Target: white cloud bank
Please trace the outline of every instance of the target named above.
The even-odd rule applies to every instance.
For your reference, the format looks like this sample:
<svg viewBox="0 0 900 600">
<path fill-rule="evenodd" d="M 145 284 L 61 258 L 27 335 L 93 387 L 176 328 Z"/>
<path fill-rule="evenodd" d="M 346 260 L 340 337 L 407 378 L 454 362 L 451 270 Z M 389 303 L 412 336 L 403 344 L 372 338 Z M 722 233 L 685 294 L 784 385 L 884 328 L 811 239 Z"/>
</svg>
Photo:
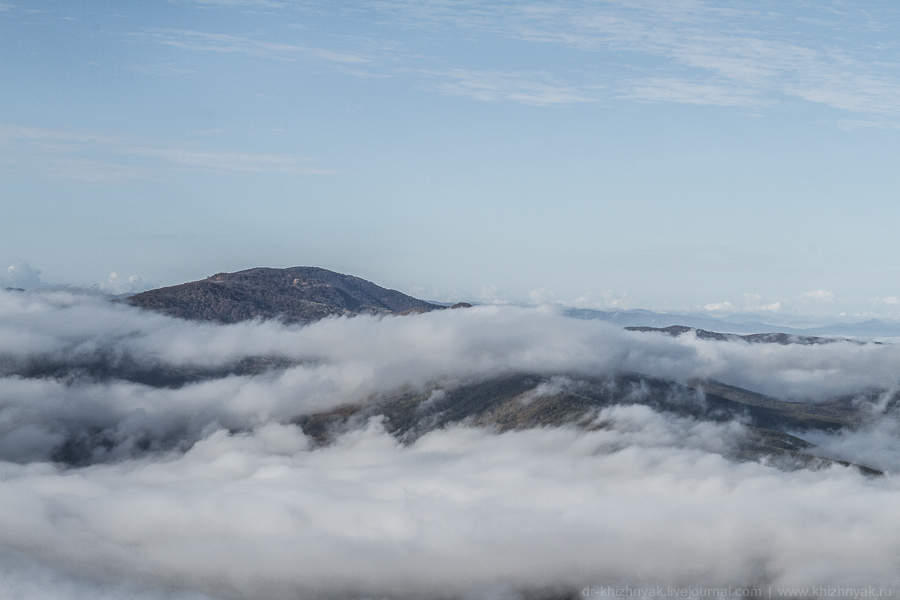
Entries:
<svg viewBox="0 0 900 600">
<path fill-rule="evenodd" d="M 66 471 L 44 464 L 1 466 L 0 544 L 53 571 L 118 586 L 124 580 L 148 590 L 200 593 L 219 598 L 374 597 L 515 597 L 516 591 L 597 584 L 749 585 L 770 586 L 839 585 L 897 585 L 900 517 L 894 508 L 899 490 L 896 478 L 871 481 L 846 468 L 786 473 L 755 463 L 737 465 L 705 450 L 722 438 L 724 427 L 665 418 L 642 406 L 610 408 L 604 416 L 614 426 L 586 434 L 563 428 L 498 434 L 458 427 L 428 434 L 411 447 L 402 447 L 375 422 L 323 449 L 311 450 L 299 429 L 269 423 L 244 436 L 215 431 L 184 454 Z"/>
<path fill-rule="evenodd" d="M 101 377 L 25 378 L 7 374 L 0 385 L 0 597 L 71 598 L 529 598 L 526 591 L 573 591 L 589 585 L 632 584 L 802 586 L 900 586 L 900 522 L 896 423 L 886 421 L 844 437 L 823 438 L 824 446 L 865 456 L 889 469 L 885 478 L 866 478 L 850 467 L 784 472 L 760 463 L 732 463 L 720 455 L 742 429 L 737 423 L 706 423 L 654 412 L 645 406 L 613 406 L 598 416 L 602 429 L 547 428 L 501 434 L 459 426 L 431 432 L 406 447 L 386 433 L 377 419 L 319 448 L 288 420 L 304 413 L 368 399 L 378 393 L 437 380 L 465 380 L 519 371 L 599 375 L 634 371 L 665 378 L 711 377 L 772 393 L 825 396 L 895 383 L 900 349 L 890 345 L 782 346 L 710 341 L 626 332 L 606 324 L 567 319 L 547 310 L 485 307 L 394 318 L 330 319 L 302 328 L 270 322 L 224 326 L 188 323 L 67 292 L 1 292 L 0 297 L 0 364 L 11 373 L 41 361 L 81 366 L 99 358 L 113 371 L 135 364 L 153 368 L 224 367 L 249 356 L 281 356 L 297 364 L 256 377 L 231 375 L 180 387 L 154 387 Z M 80 468 L 47 463 L 58 443 L 75 435 L 88 445 L 99 430 L 112 440 Z"/>
<path fill-rule="evenodd" d="M 105 459 L 130 454 L 150 439 L 189 445 L 212 428 L 245 429 L 351 403 L 360 403 L 408 385 L 416 389 L 440 381 L 465 381 L 520 372 L 598 376 L 633 372 L 683 383 L 693 378 L 709 378 L 779 397 L 818 401 L 877 388 L 889 388 L 897 383 L 900 347 L 893 345 L 862 345 L 847 343 L 806 346 L 753 345 L 628 332 L 608 324 L 564 318 L 551 310 L 489 307 L 437 312 L 415 317 L 328 319 L 306 327 L 254 322 L 225 326 L 191 323 L 108 303 L 105 299 L 60 291 L 41 293 L 0 293 L 0 374 L 60 375 L 50 379 L 0 377 L 0 458 L 27 460 L 50 458 L 64 440 L 102 433 L 115 448 L 97 447 Z M 180 370 L 211 372 L 215 377 L 182 387 L 151 387 L 126 380 L 107 380 L 118 373 L 150 373 L 166 377 Z M 252 357 L 275 357 L 294 366 L 256 376 L 226 376 L 235 364 Z"/>
</svg>

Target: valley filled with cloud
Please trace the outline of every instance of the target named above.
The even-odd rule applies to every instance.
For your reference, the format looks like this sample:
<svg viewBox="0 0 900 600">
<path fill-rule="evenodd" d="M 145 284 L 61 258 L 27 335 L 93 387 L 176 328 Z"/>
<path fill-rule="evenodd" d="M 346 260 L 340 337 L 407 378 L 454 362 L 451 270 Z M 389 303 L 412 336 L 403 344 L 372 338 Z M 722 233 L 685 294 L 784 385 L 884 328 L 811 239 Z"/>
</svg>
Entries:
<svg viewBox="0 0 900 600">
<path fill-rule="evenodd" d="M 895 501 L 899 489 L 894 365 L 900 350 L 892 344 L 757 344 L 628 331 L 600 322 L 577 321 L 547 309 L 488 306 L 407 316 L 334 317 L 304 326 L 264 320 L 225 325 L 178 320 L 71 290 L 38 292 L 0 292 L 0 548 L 0 589 L 7 595 L 96 598 L 394 597 L 403 598 L 552 598 L 578 594 L 590 585 L 704 585 L 766 587 L 897 585 L 900 542 Z M 793 465 L 762 455 L 741 458 L 735 450 L 755 426 L 748 417 L 709 418 L 694 407 L 705 400 L 699 378 L 813 406 L 840 398 L 859 409 L 854 426 L 793 432 L 835 461 Z M 579 395 L 580 381 L 610 381 L 610 399 L 571 419 L 525 427 L 507 427 L 472 413 L 434 426 L 455 390 L 524 373 L 543 382 L 513 399 L 523 407 L 560 394 Z M 645 401 L 649 396 L 615 387 L 615 378 L 626 376 L 674 385 L 663 404 Z M 424 415 L 414 436 L 398 435 L 396 403 L 422 396 L 413 413 Z M 311 416 L 331 413 L 361 406 L 358 417 L 338 422 L 325 436 L 309 427 Z"/>
</svg>

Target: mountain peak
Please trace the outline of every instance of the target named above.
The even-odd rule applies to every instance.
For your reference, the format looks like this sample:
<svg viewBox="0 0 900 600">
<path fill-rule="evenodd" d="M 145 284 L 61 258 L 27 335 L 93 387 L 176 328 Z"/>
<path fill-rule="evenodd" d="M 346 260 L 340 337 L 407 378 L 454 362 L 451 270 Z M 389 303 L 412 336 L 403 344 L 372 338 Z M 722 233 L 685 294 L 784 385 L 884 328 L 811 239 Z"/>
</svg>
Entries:
<svg viewBox="0 0 900 600">
<path fill-rule="evenodd" d="M 323 268 L 298 266 L 287 268 L 258 267 L 230 273 L 220 272 L 201 280 L 147 291 L 130 297 L 127 302 L 136 306 L 191 320 L 205 320 L 229 323 L 258 318 L 279 318 L 289 322 L 307 323 L 328 316 L 366 314 L 402 314 L 424 312 L 444 308 L 438 305 L 412 297 L 395 290 L 384 288 L 361 278 L 332 271 Z"/>
</svg>

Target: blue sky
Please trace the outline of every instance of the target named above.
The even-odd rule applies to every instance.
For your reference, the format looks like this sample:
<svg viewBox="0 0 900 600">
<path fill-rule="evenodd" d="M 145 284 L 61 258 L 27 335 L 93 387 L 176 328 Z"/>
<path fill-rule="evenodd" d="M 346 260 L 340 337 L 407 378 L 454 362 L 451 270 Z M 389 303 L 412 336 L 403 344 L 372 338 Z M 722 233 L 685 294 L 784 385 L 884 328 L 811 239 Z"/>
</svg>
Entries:
<svg viewBox="0 0 900 600">
<path fill-rule="evenodd" d="M 7 282 L 26 281 L 39 268 L 45 281 L 100 285 L 116 291 L 188 280 L 253 266 L 320 265 L 431 298 L 563 302 L 581 306 L 900 316 L 898 168 L 900 121 L 900 7 L 891 2 L 704 2 L 691 0 L 574 2 L 213 0 L 44 2 L 0 1 L 0 260 L 12 265 Z"/>
</svg>

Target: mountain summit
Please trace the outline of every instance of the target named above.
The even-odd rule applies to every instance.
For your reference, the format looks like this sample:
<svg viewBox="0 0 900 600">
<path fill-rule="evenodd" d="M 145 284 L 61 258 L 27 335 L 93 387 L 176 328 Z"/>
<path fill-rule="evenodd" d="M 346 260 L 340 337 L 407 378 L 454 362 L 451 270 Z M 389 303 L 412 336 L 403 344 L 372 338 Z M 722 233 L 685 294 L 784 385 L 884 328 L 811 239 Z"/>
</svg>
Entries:
<svg viewBox="0 0 900 600">
<path fill-rule="evenodd" d="M 306 323 L 329 316 L 365 314 L 398 314 L 430 311 L 444 307 L 409 296 L 398 291 L 384 288 L 366 280 L 316 267 L 295 267 L 283 269 L 259 267 L 232 273 L 219 273 L 202 280 L 151 290 L 129 297 L 126 301 L 134 306 L 154 310 L 185 319 L 232 323 L 255 318 L 281 318 L 289 322 Z"/>
</svg>

